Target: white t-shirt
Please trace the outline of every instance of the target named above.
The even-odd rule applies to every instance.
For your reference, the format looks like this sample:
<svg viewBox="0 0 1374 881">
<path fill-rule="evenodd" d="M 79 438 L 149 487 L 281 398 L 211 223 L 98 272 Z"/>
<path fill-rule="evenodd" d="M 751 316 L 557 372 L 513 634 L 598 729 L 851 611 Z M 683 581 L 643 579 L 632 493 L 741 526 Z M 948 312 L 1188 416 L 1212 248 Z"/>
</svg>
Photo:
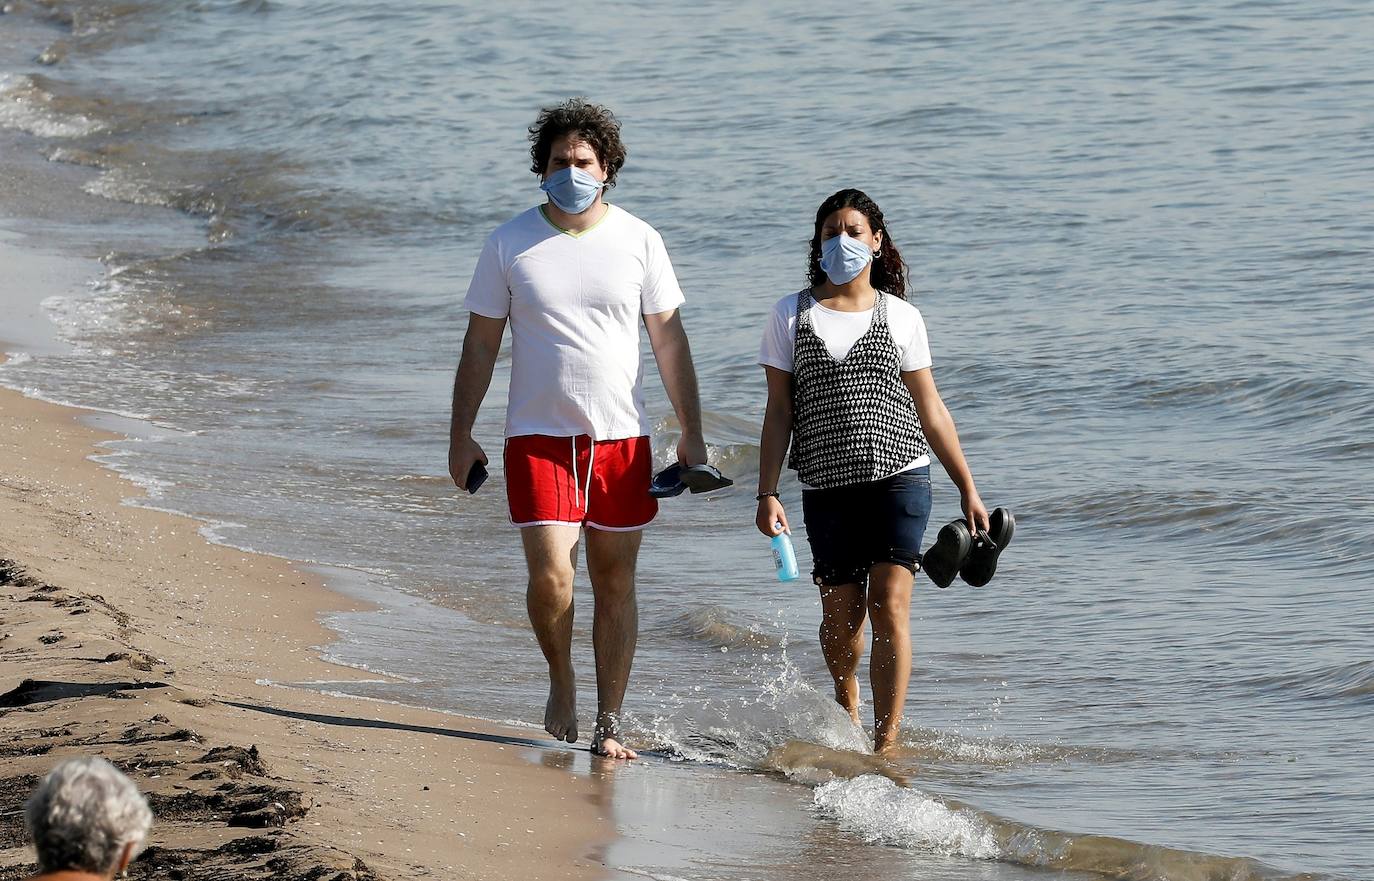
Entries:
<svg viewBox="0 0 1374 881">
<path fill-rule="evenodd" d="M 491 318 L 508 318 L 512 334 L 512 363 L 505 436 L 536 434 L 559 436 L 589 435 L 598 441 L 647 435 L 650 428 L 643 401 L 639 330 L 641 315 L 670 312 L 685 302 L 659 232 L 624 210 L 608 205 L 601 221 L 577 235 L 556 227 L 537 206 L 495 229 L 481 252 L 464 302 L 469 312 Z"/>
<path fill-rule="evenodd" d="M 932 362 L 925 323 L 918 309 L 906 301 L 885 293 L 889 332 L 898 350 L 901 370 L 907 372 L 932 367 Z M 813 329 L 833 358 L 841 361 L 871 326 L 873 309 L 856 312 L 844 312 L 831 309 L 818 302 L 813 302 L 810 308 Z M 775 367 L 790 373 L 794 372 L 794 347 L 798 296 L 795 292 L 778 300 L 772 310 L 763 336 L 758 361 L 760 365 Z M 931 460 L 927 453 L 919 457 L 898 471 L 905 471 L 929 465 Z"/>
<path fill-rule="evenodd" d="M 886 301 L 889 330 L 900 355 L 900 370 L 906 372 L 932 367 L 926 328 L 919 310 L 905 300 L 883 293 Z M 844 312 L 831 309 L 819 302 L 813 302 L 811 308 L 812 326 L 832 357 L 841 361 L 871 326 L 873 311 Z M 794 292 L 782 298 L 774 305 L 762 340 L 758 363 L 793 373 L 797 296 Z"/>
</svg>

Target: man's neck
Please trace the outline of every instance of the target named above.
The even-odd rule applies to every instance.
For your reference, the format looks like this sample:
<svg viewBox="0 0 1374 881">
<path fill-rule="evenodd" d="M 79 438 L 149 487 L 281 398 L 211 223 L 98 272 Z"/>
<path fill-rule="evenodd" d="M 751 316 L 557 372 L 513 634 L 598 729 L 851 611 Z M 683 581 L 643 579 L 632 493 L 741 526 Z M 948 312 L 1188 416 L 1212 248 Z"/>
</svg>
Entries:
<svg viewBox="0 0 1374 881">
<path fill-rule="evenodd" d="M 578 233 L 583 232 L 600 222 L 609 208 L 598 194 L 596 201 L 584 211 L 578 214 L 572 214 L 562 211 L 551 199 L 546 202 L 543 207 L 547 217 L 558 227 L 565 230 Z"/>
</svg>

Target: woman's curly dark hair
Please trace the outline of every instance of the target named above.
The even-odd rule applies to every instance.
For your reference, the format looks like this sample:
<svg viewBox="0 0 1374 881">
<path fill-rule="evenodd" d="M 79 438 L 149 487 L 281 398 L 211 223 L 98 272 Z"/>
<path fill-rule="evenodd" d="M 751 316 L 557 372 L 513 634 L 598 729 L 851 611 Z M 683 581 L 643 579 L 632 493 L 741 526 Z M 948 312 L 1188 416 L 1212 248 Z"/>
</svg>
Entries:
<svg viewBox="0 0 1374 881">
<path fill-rule="evenodd" d="M 838 191 L 826 199 L 817 210 L 813 236 L 811 240 L 808 267 L 808 282 L 812 288 L 818 288 L 827 277 L 820 265 L 822 228 L 827 217 L 839 209 L 853 208 L 864 214 L 873 230 L 882 233 L 882 243 L 877 257 L 873 261 L 870 279 L 873 288 L 906 300 L 908 270 L 885 223 L 881 210 L 873 200 L 860 190 L 851 188 Z"/>
<path fill-rule="evenodd" d="M 626 152 L 620 138 L 620 124 L 610 109 L 603 106 L 589 103 L 585 98 L 576 97 L 556 106 L 542 109 L 534 124 L 528 128 L 533 173 L 543 175 L 547 167 L 553 143 L 568 134 L 574 134 L 592 146 L 601 164 L 607 173 L 606 188 L 614 187 L 617 173 L 625 164 Z"/>
</svg>

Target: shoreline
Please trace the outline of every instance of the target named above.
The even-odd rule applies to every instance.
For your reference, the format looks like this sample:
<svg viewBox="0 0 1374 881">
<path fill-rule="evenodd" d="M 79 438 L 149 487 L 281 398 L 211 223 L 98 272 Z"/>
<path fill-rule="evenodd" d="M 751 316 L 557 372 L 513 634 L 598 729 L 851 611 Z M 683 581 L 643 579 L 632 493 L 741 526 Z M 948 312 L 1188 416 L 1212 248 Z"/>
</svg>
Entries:
<svg viewBox="0 0 1374 881">
<path fill-rule="evenodd" d="M 614 823 L 587 823 L 587 804 L 605 804 L 609 784 L 596 767 L 573 769 L 577 750 L 484 720 L 268 683 L 353 681 L 381 676 L 324 660 L 319 651 L 335 638 L 319 616 L 365 605 L 331 588 L 306 564 L 217 544 L 202 535 L 196 518 L 125 503 L 144 494 L 134 482 L 92 459 L 101 443 L 123 436 L 85 423 L 97 412 L 43 401 L 6 387 L 0 389 L 0 645 L 0 723 L 7 769 L 0 783 L 0 880 L 26 877 L 33 859 L 18 810 L 38 776 L 66 756 L 95 753 L 119 763 L 154 803 L 155 819 L 145 854 L 130 868 L 136 878 L 178 867 L 235 871 L 237 877 L 302 877 L 324 865 L 338 878 L 468 877 L 601 878 L 609 874 L 603 855 L 615 836 Z M 8 308 L 34 308 L 62 285 L 89 278 L 78 257 L 25 249 L 26 236 L 6 221 L 0 249 L 9 277 L 0 298 Z M 3 340 L 2 350 L 16 354 L 45 350 L 44 340 Z"/>
</svg>

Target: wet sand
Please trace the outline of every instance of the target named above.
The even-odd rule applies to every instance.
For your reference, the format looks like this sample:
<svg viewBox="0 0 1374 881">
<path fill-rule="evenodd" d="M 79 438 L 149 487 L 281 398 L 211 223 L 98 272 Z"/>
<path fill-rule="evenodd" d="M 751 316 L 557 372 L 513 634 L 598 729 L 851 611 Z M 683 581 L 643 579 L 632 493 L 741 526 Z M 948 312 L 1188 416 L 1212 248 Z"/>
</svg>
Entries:
<svg viewBox="0 0 1374 881">
<path fill-rule="evenodd" d="M 150 798 L 156 818 L 147 850 L 131 869 L 131 878 L 598 878 L 609 874 L 602 857 L 615 825 L 593 821 L 607 784 L 597 773 L 570 774 L 572 750 L 491 723 L 267 683 L 335 681 L 376 676 L 323 662 L 317 649 L 331 641 L 318 616 L 351 603 L 316 576 L 281 559 L 245 553 L 205 541 L 195 520 L 123 503 L 142 494 L 137 486 L 88 459 L 111 434 L 85 425 L 82 412 L 0 389 L 0 798 L 0 879 L 25 878 L 34 865 L 22 824 L 22 806 L 37 779 L 63 757 L 98 753 L 124 768 Z M 0 306 L 38 303 L 35 286 L 69 282 L 86 267 L 68 269 L 16 247 L 12 236 L 0 238 Z"/>
</svg>

